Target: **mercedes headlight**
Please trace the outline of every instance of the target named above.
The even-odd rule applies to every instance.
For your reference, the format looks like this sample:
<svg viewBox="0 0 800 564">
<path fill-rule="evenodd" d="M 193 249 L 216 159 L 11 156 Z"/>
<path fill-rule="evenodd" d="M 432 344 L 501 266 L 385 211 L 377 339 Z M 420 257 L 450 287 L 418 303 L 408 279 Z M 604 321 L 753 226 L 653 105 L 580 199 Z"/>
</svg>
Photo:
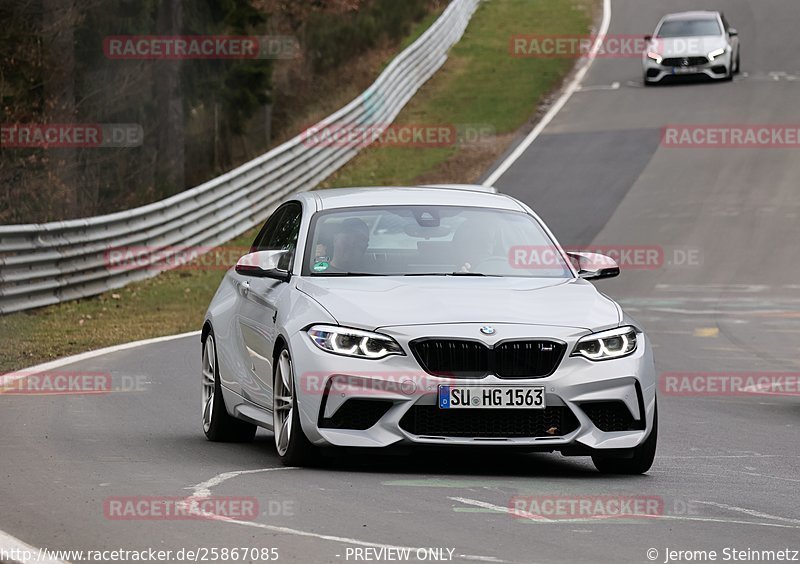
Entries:
<svg viewBox="0 0 800 564">
<path fill-rule="evenodd" d="M 632 354 L 637 349 L 637 329 L 631 326 L 626 326 L 615 329 L 591 334 L 580 339 L 570 356 L 580 356 L 595 361 L 619 358 Z"/>
<path fill-rule="evenodd" d="M 652 60 L 659 64 L 662 62 L 663 58 L 660 54 L 653 52 L 648 52 L 646 56 L 647 56 L 647 58 Z"/>
<path fill-rule="evenodd" d="M 306 331 L 316 346 L 324 351 L 345 356 L 368 359 L 380 359 L 393 355 L 404 355 L 402 348 L 395 340 L 386 335 L 354 329 L 335 326 L 321 325 L 316 325 Z"/>
<path fill-rule="evenodd" d="M 708 54 L 708 58 L 710 61 L 714 61 L 716 57 L 718 57 L 726 53 L 726 48 L 720 48 L 718 49 L 713 51 L 709 53 Z"/>
</svg>

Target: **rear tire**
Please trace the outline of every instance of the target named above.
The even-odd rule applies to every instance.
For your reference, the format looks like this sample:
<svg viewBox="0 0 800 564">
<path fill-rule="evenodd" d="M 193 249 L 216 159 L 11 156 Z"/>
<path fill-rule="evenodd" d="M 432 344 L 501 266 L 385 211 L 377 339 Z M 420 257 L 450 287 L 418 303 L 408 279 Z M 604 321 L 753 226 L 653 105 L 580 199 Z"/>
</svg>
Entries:
<svg viewBox="0 0 800 564">
<path fill-rule="evenodd" d="M 300 421 L 293 368 L 293 364 L 288 349 L 284 346 L 277 353 L 274 364 L 273 395 L 273 427 L 277 452 L 284 466 L 307 466 L 317 461 L 318 457 L 318 450 L 307 438 L 302 428 Z"/>
<path fill-rule="evenodd" d="M 598 471 L 605 474 L 622 474 L 631 475 L 642 474 L 648 471 L 652 465 L 656 451 L 658 424 L 658 415 L 656 406 L 653 423 L 653 427 L 650 434 L 646 440 L 638 446 L 630 449 L 630 458 L 610 457 L 605 457 L 601 455 L 593 455 L 592 460 Z"/>
<path fill-rule="evenodd" d="M 202 351 L 202 385 L 203 389 L 202 408 L 203 428 L 206 436 L 210 441 L 219 442 L 248 442 L 253 440 L 257 429 L 255 425 L 246 422 L 233 417 L 227 411 L 222 393 L 217 362 L 217 353 L 213 331 L 211 331 L 203 342 Z"/>
</svg>

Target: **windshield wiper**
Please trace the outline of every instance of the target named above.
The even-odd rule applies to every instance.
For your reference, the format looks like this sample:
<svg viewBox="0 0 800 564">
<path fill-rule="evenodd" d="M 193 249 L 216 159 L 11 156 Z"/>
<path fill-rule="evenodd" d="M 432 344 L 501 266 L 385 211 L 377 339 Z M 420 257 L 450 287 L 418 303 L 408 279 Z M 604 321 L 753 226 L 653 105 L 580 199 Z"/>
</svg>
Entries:
<svg viewBox="0 0 800 564">
<path fill-rule="evenodd" d="M 363 272 L 327 272 L 325 273 L 313 273 L 312 276 L 321 276 L 330 277 L 334 276 L 338 277 L 349 276 L 389 276 L 385 274 Z"/>
<path fill-rule="evenodd" d="M 487 274 L 478 272 L 453 272 L 446 275 L 449 276 L 464 276 L 485 277 L 499 277 L 500 275 Z"/>
<path fill-rule="evenodd" d="M 497 277 L 500 275 L 491 275 L 483 273 L 475 272 L 452 272 L 448 273 L 442 272 L 436 273 L 412 273 L 402 275 L 404 276 L 460 276 L 483 277 Z"/>
</svg>

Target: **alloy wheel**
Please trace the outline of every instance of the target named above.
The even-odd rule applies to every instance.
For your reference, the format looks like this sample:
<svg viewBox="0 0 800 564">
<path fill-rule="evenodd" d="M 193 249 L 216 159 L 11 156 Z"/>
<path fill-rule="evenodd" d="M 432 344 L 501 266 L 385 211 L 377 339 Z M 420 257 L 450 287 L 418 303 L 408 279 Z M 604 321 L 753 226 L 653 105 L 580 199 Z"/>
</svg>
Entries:
<svg viewBox="0 0 800 564">
<path fill-rule="evenodd" d="M 211 426 L 214 405 L 216 364 L 215 349 L 213 337 L 209 335 L 206 340 L 204 345 L 202 359 L 202 414 L 204 431 L 208 433 Z"/>
<path fill-rule="evenodd" d="M 285 456 L 291 442 L 292 422 L 294 415 L 293 384 L 293 370 L 289 352 L 284 348 L 279 355 L 273 393 L 273 412 L 274 432 L 277 451 L 280 456 Z"/>
</svg>

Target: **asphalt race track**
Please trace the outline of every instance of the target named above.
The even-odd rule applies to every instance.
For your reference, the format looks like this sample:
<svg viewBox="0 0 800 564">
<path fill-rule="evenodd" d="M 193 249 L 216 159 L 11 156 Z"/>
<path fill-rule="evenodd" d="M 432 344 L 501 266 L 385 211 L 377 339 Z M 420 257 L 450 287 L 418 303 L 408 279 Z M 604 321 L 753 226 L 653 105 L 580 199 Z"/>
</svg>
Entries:
<svg viewBox="0 0 800 564">
<path fill-rule="evenodd" d="M 74 364 L 63 370 L 111 372 L 116 386 L 137 383 L 133 391 L 94 396 L 0 397 L 0 529 L 32 545 L 60 549 L 243 547 L 277 548 L 283 562 L 354 562 L 353 548 L 420 547 L 454 549 L 452 561 L 507 562 L 648 562 L 648 549 L 655 548 L 662 563 L 665 550 L 706 550 L 741 549 L 800 549 L 800 395 L 688 396 L 660 394 L 659 449 L 654 466 L 645 477 L 602 477 L 588 459 L 546 455 L 468 453 L 448 456 L 378 456 L 369 453 L 335 458 L 323 469 L 281 469 L 270 434 L 261 430 L 253 444 L 214 444 L 203 438 L 200 417 L 200 337 L 190 337 L 111 354 Z M 696 8 L 723 9 L 741 36 L 743 73 L 732 83 L 701 83 L 643 88 L 639 59 L 597 59 L 569 103 L 496 186 L 536 208 L 564 245 L 648 246 L 663 249 L 663 262 L 653 269 L 624 269 L 621 277 L 600 284 L 647 329 L 655 345 L 658 372 L 800 372 L 800 159 L 796 148 L 673 148 L 661 146 L 661 128 L 667 124 L 800 124 L 800 59 L 796 56 L 800 2 L 790 0 L 613 0 L 610 34 L 649 34 L 662 13 Z M 192 496 L 256 496 L 262 515 L 253 521 L 173 520 L 109 520 L 104 515 L 104 500 L 110 496 Z M 664 501 L 661 518 L 531 520 L 513 517 L 506 509 L 515 496 L 658 496 Z"/>
</svg>

